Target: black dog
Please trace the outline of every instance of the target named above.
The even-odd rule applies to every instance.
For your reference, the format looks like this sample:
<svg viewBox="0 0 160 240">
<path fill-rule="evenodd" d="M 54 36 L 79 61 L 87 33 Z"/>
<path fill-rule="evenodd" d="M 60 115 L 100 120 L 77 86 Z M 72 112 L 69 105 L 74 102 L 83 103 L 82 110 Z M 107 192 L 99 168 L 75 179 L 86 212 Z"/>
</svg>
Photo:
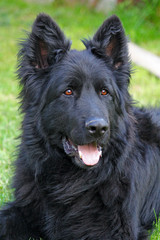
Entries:
<svg viewBox="0 0 160 240">
<path fill-rule="evenodd" d="M 95 34 L 92 40 L 83 40 L 86 50 L 82 51 L 69 50 L 71 45 L 55 22 L 48 15 L 40 14 L 37 18 L 27 40 L 21 43 L 22 48 L 19 54 L 19 62 L 18 75 L 21 80 L 22 90 L 21 95 L 24 118 L 22 125 L 22 133 L 13 186 L 15 190 L 15 201 L 7 204 L 0 213 L 0 240 L 26 240 L 31 239 L 58 240 L 143 240 L 148 238 L 148 229 L 152 229 L 152 224 L 155 219 L 155 215 L 159 216 L 160 208 L 160 109 L 148 110 L 135 108 L 128 92 L 128 88 L 131 69 L 128 55 L 127 42 L 123 28 L 119 19 L 115 15 L 105 21 Z"/>
</svg>

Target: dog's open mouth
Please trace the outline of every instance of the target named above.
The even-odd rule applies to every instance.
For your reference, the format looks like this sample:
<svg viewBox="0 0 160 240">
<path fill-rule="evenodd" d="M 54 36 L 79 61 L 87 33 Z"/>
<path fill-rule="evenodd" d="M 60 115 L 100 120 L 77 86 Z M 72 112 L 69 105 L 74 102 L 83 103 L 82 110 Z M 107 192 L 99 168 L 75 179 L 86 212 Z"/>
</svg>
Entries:
<svg viewBox="0 0 160 240">
<path fill-rule="evenodd" d="M 67 155 L 72 156 L 73 156 L 78 160 L 84 162 L 82 163 L 88 166 L 92 166 L 96 165 L 99 161 L 101 156 L 102 156 L 102 148 L 99 146 L 98 146 L 96 142 L 89 143 L 85 145 L 76 145 L 71 142 L 71 140 L 67 140 L 66 138 L 62 138 L 64 139 L 62 140 L 64 149 Z"/>
</svg>

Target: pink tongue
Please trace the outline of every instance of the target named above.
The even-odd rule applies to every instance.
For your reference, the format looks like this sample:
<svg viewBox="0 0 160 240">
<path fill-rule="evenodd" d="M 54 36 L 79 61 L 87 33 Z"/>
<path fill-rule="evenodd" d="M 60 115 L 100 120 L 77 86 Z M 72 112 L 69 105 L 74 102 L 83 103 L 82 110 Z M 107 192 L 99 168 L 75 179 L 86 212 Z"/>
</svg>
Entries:
<svg viewBox="0 0 160 240">
<path fill-rule="evenodd" d="M 78 146 L 78 150 L 80 158 L 81 158 L 86 165 L 92 166 L 98 163 L 99 160 L 101 155 L 101 151 L 98 150 L 96 145 L 92 143 L 93 144 L 81 145 L 83 146 Z"/>
</svg>

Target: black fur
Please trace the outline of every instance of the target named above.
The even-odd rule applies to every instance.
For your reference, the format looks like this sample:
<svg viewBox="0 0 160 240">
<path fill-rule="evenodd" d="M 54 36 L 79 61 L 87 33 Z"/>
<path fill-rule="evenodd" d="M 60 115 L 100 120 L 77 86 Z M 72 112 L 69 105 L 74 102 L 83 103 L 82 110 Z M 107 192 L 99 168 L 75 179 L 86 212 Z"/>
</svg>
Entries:
<svg viewBox="0 0 160 240">
<path fill-rule="evenodd" d="M 0 240 L 26 240 L 30 239 L 60 240 L 148 240 L 148 230 L 152 229 L 152 224 L 155 219 L 155 213 L 158 217 L 160 210 L 160 110 L 156 109 L 150 110 L 135 108 L 128 92 L 128 87 L 130 79 L 130 63 L 128 55 L 127 42 L 123 28 L 118 17 L 114 16 L 105 21 L 91 40 L 83 40 L 87 50 L 82 51 L 70 50 L 70 43 L 55 22 L 48 15 L 40 14 L 35 21 L 27 40 L 21 43 L 21 49 L 19 55 L 19 63 L 18 74 L 21 81 L 22 90 L 20 95 L 24 117 L 22 124 L 22 133 L 13 186 L 15 190 L 15 202 L 8 203 L 0 212 Z M 77 146 L 83 145 L 92 146 L 95 150 L 99 145 L 102 149 L 102 156 L 97 164 L 90 165 L 83 162 L 72 145 Z"/>
</svg>

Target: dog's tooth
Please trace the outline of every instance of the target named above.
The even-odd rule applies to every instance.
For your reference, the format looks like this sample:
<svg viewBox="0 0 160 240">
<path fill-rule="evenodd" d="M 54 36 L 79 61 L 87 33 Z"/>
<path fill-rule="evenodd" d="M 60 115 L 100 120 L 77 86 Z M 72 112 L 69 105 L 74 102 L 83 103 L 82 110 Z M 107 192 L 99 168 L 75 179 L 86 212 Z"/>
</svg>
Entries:
<svg viewBox="0 0 160 240">
<path fill-rule="evenodd" d="M 80 150 L 79 152 L 79 156 L 82 160 L 82 154 Z"/>
<path fill-rule="evenodd" d="M 102 152 L 101 150 L 100 156 L 102 157 Z"/>
<path fill-rule="evenodd" d="M 100 145 L 98 148 L 99 153 L 100 152 L 102 152 L 102 147 Z"/>
<path fill-rule="evenodd" d="M 72 146 L 75 151 L 77 150 L 77 149 L 73 144 Z"/>
<path fill-rule="evenodd" d="M 99 151 L 100 155 L 101 158 L 102 156 L 102 147 Z"/>
</svg>

